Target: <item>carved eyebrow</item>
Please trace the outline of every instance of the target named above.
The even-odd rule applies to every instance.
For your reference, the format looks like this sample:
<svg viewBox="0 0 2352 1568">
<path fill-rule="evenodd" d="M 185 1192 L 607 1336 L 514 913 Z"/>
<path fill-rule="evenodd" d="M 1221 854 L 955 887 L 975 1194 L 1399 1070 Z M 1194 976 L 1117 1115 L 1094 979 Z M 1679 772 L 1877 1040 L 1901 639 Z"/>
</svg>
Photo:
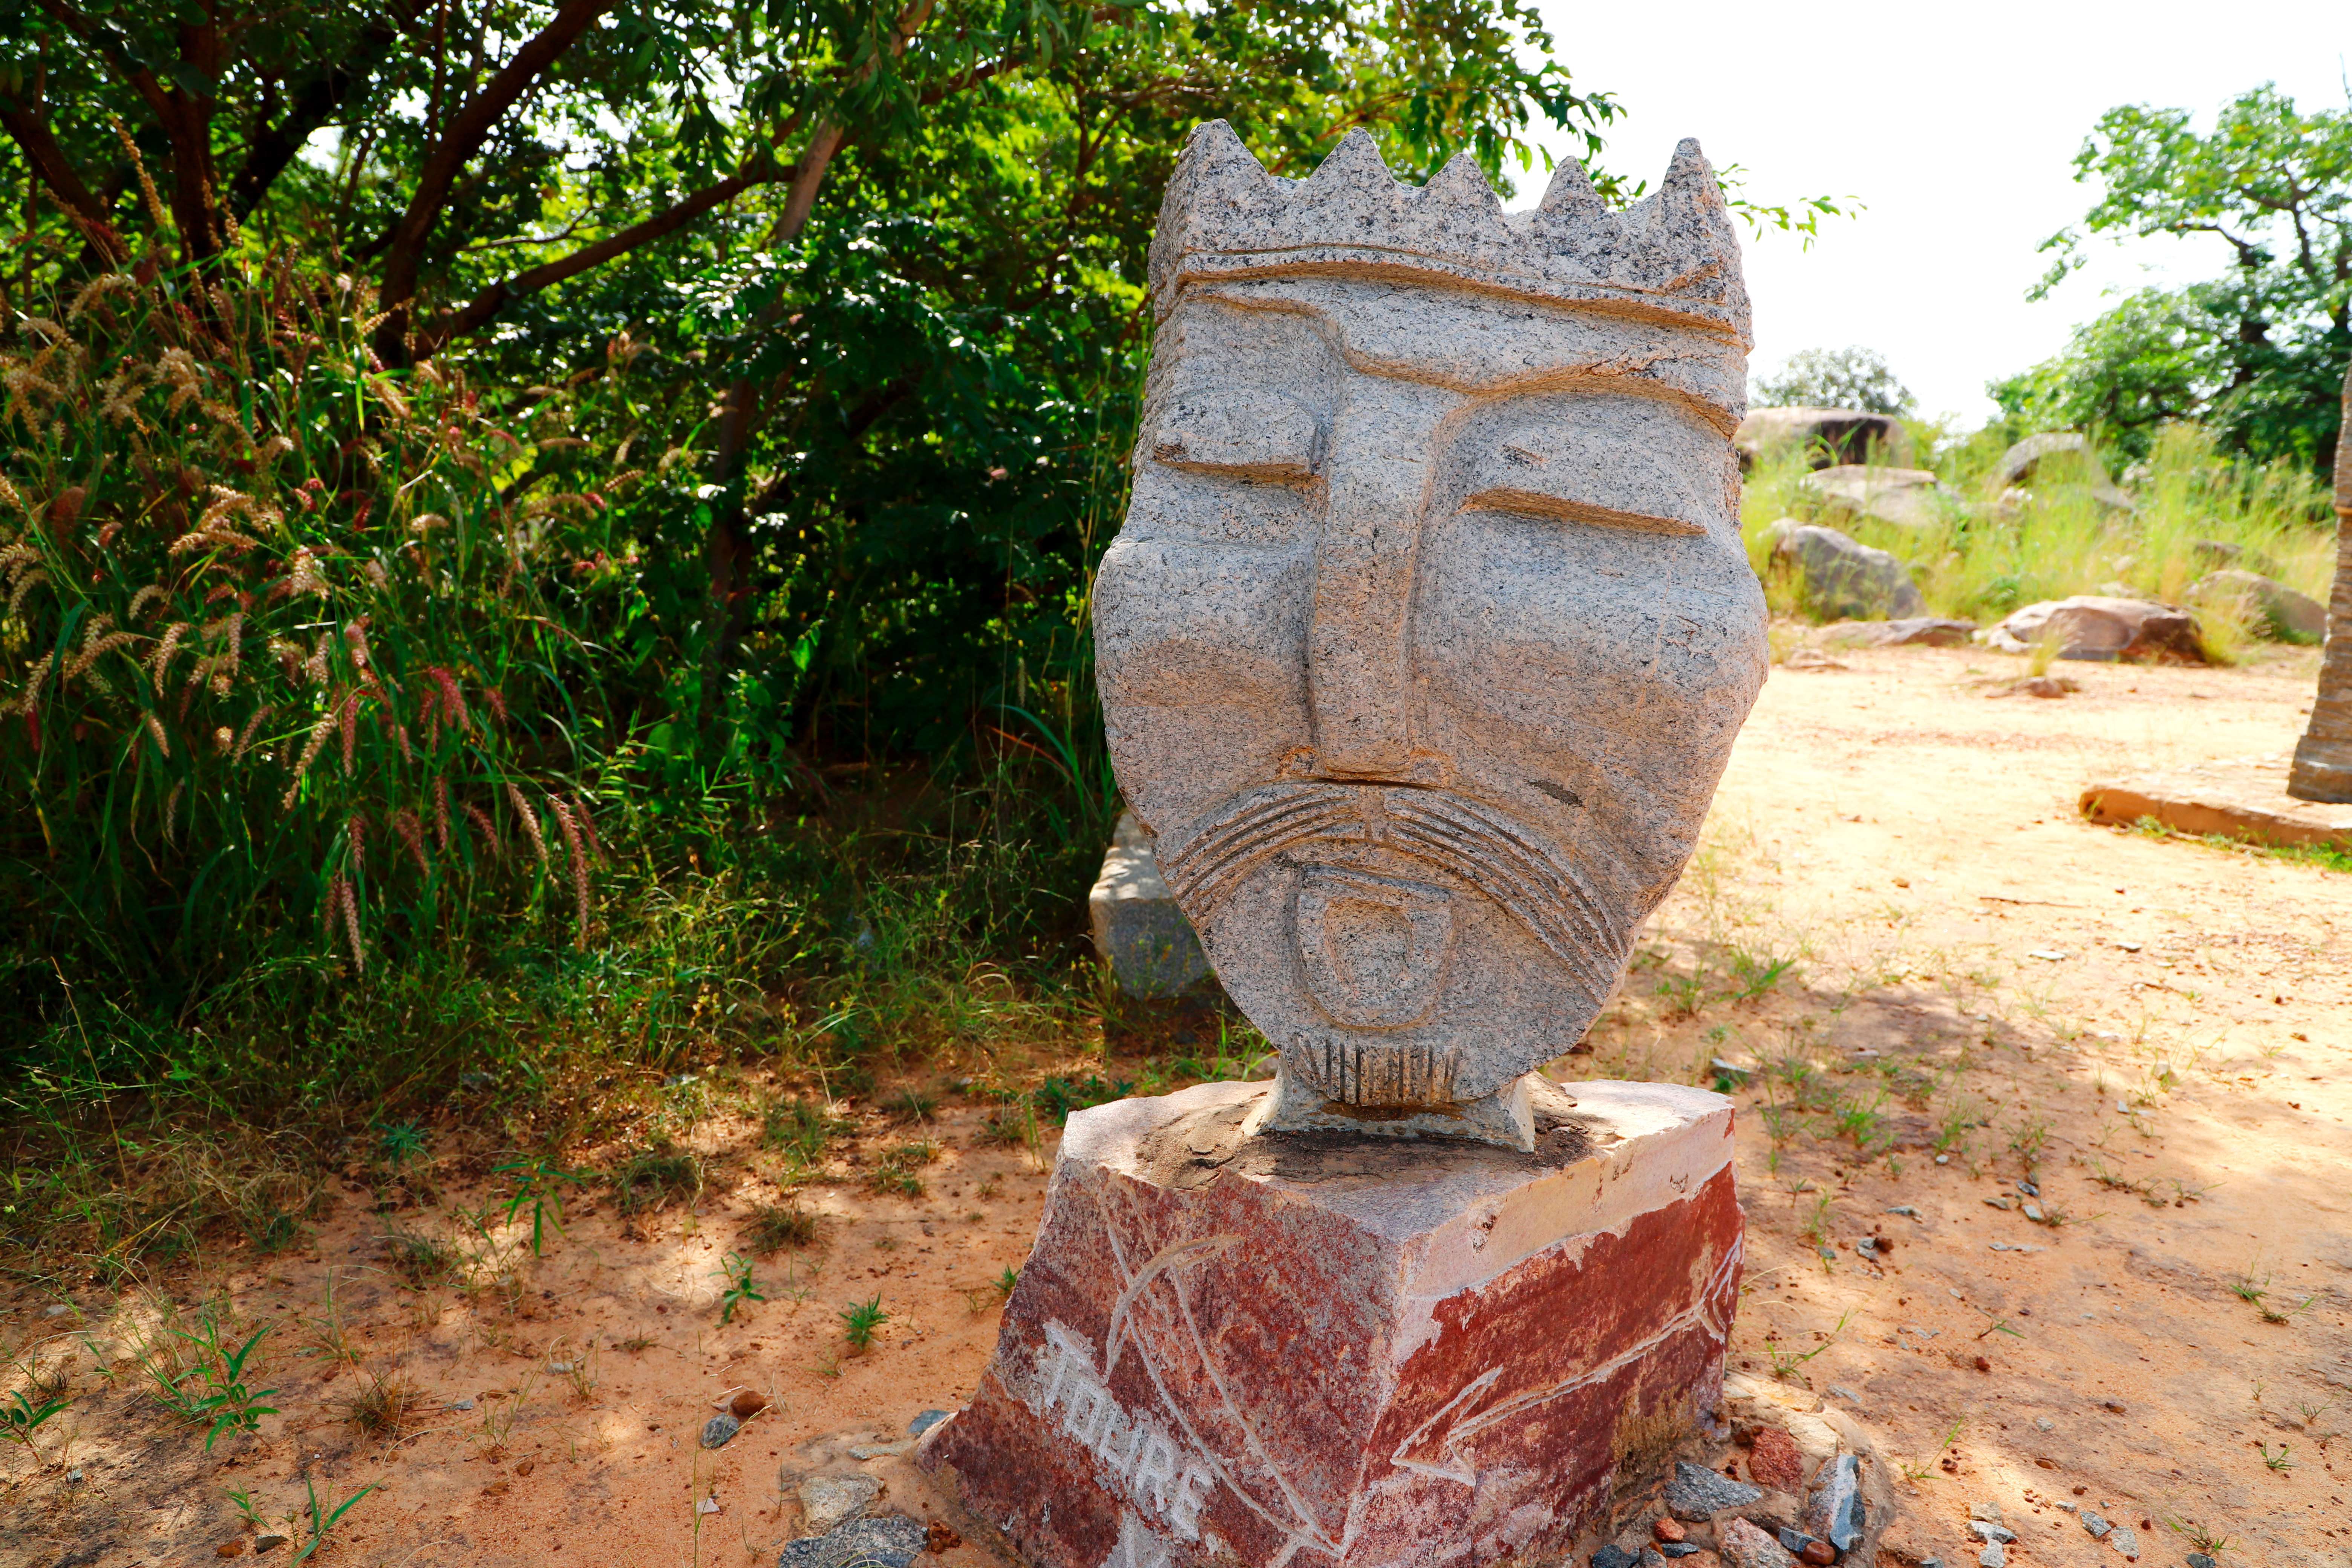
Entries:
<svg viewBox="0 0 2352 1568">
<path fill-rule="evenodd" d="M 1466 508 L 1505 510 L 1635 531 L 1682 536 L 1704 535 L 1725 521 L 1723 482 L 1728 449 L 1720 434 L 1654 400 L 1605 395 L 1514 400 L 1473 421 L 1454 445 L 1456 482 Z"/>
<path fill-rule="evenodd" d="M 1477 491 L 1464 500 L 1464 509 L 1514 512 L 1640 531 L 1683 536 L 1704 535 L 1706 527 L 1694 521 L 1615 509 L 1552 493 L 1513 487 L 1494 487 Z"/>
<path fill-rule="evenodd" d="M 1313 476 L 1320 440 L 1320 422 L 1307 406 L 1285 395 L 1244 391 L 1174 395 L 1160 411 L 1150 438 L 1149 454 L 1153 461 L 1181 469 L 1277 482 L 1298 482 Z"/>
</svg>

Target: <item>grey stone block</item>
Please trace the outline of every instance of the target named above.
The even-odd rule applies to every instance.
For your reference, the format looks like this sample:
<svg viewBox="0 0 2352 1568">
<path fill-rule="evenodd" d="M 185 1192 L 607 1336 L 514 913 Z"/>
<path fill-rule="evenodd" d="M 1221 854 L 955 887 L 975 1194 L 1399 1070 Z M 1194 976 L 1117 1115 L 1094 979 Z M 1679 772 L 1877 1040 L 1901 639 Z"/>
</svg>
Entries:
<svg viewBox="0 0 2352 1568">
<path fill-rule="evenodd" d="M 1146 997 L 1172 997 L 1200 984 L 1211 974 L 1211 967 L 1191 923 L 1179 908 L 1159 868 L 1151 838 L 1129 811 L 1122 814 L 1088 901 L 1093 944 L 1125 994 Z"/>
</svg>

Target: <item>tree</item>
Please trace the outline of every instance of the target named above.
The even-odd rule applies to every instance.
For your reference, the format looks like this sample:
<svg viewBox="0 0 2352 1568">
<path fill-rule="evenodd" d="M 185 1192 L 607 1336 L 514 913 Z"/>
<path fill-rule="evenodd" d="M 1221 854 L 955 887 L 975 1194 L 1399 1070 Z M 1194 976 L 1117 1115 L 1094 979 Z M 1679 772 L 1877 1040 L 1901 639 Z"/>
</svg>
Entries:
<svg viewBox="0 0 2352 1568">
<path fill-rule="evenodd" d="M 1897 379 L 1883 355 L 1864 347 L 1851 346 L 1840 350 L 1814 349 L 1793 353 L 1777 374 L 1758 379 L 1752 389 L 1751 401 L 1763 406 L 1801 406 L 1850 409 L 1889 416 L 1906 416 L 1914 411 L 1914 398 Z"/>
<path fill-rule="evenodd" d="M 2316 694 L 2306 732 L 2295 748 L 2287 793 L 2300 799 L 2342 804 L 2352 803 L 2352 367 L 2347 370 L 2339 409 L 2339 426 L 2334 461 L 2334 506 L 2338 521 L 2338 552 L 2329 608 L 2328 631 Z"/>
<path fill-rule="evenodd" d="M 2077 181 L 2100 183 L 2104 192 L 2079 228 L 2063 229 L 2043 244 L 2056 260 L 2031 297 L 2041 299 L 2085 261 L 2086 236 L 2213 236 L 2227 246 L 2232 263 L 2226 276 L 2179 290 L 2138 292 L 2080 331 L 2065 353 L 1989 389 L 2012 416 L 2038 426 L 2097 424 L 2126 450 L 2141 453 L 2159 419 L 2196 416 L 2213 426 L 2231 447 L 2262 458 L 2289 454 L 2325 469 L 2336 447 L 2335 396 L 2340 368 L 2352 354 L 2352 110 L 2300 113 L 2292 100 L 2266 83 L 2224 105 L 2210 134 L 2194 131 L 2189 110 L 2127 104 L 2106 111 L 2074 159 Z"/>
</svg>

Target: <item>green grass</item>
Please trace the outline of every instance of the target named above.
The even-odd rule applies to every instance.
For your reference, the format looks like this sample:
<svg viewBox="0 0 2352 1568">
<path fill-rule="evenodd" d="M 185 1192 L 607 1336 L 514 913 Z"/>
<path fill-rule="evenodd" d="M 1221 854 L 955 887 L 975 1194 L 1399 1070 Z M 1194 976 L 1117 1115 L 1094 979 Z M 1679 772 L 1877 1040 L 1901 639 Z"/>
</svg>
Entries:
<svg viewBox="0 0 2352 1568">
<path fill-rule="evenodd" d="M 2352 874 L 2352 849 L 2327 844 L 2270 845 L 2226 835 L 2192 835 L 2180 832 L 2153 817 L 2142 817 L 2136 823 L 2119 826 L 2114 830 L 2145 838 L 2172 841 L 2244 858 L 2259 858 L 2341 874 Z"/>
<path fill-rule="evenodd" d="M 2080 487 L 2048 486 L 2022 505 L 2003 506 L 1991 473 L 2007 442 L 1999 430 L 1955 442 L 1930 428 L 1921 432 L 1946 501 L 1934 526 L 1917 531 L 1832 510 L 1803 489 L 1804 457 L 1795 450 L 1767 458 L 1748 479 L 1742 503 L 1742 529 L 1776 613 L 1801 613 L 1787 574 L 1770 570 L 1761 533 L 1781 516 L 1824 522 L 1907 563 L 1932 614 L 1990 624 L 2025 604 L 2099 591 L 2110 582 L 2167 603 L 2182 604 L 2193 582 L 2225 563 L 2258 571 L 2325 603 L 2332 578 L 2336 531 L 2326 491 L 2309 471 L 2284 462 L 2260 466 L 2224 458 L 2200 426 L 2176 424 L 2161 432 L 2145 470 L 2122 477 L 2138 504 L 2129 514 L 2111 514 Z M 2207 641 L 2226 658 L 2242 652 L 2261 631 L 2242 615 L 2220 605 L 2200 613 Z M 2225 562 L 2198 548 L 2202 542 L 2235 547 L 2237 559 Z"/>
</svg>

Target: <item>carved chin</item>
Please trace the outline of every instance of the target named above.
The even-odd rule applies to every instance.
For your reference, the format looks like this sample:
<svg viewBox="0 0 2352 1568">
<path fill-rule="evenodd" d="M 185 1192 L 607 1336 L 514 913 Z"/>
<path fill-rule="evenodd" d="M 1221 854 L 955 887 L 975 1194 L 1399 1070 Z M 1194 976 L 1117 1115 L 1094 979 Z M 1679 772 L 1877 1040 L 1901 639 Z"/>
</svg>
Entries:
<svg viewBox="0 0 2352 1568">
<path fill-rule="evenodd" d="M 1431 1013 L 1443 989 L 1455 939 L 1454 892 L 1446 888 L 1331 866 L 1311 866 L 1303 870 L 1296 902 L 1296 941 L 1309 993 L 1335 1024 L 1357 1028 L 1389 1029 L 1420 1023 Z"/>
</svg>

